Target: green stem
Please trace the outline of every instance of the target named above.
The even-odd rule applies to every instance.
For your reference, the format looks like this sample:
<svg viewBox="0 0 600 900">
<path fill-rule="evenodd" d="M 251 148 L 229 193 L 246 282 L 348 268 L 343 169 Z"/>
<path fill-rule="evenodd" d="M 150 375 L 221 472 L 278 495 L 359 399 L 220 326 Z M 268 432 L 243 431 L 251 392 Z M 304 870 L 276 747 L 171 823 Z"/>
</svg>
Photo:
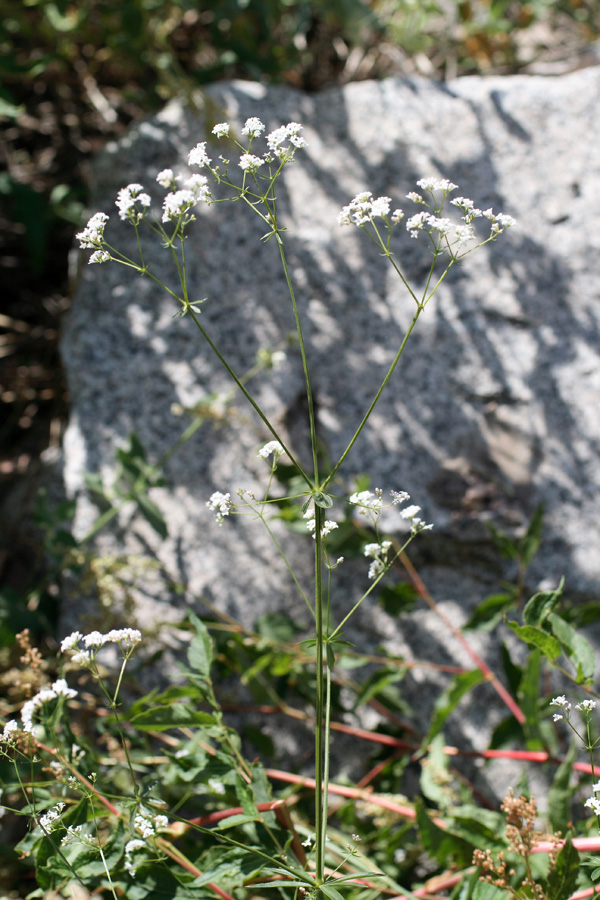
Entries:
<svg viewBox="0 0 600 900">
<path fill-rule="evenodd" d="M 235 383 L 241 391 L 271 433 L 279 442 L 285 451 L 294 466 L 312 491 L 313 485 L 310 478 L 288 448 L 269 420 L 219 350 L 203 327 L 194 311 L 190 308 L 189 312 L 196 325 L 203 337 Z"/>
<path fill-rule="evenodd" d="M 300 319 L 294 291 L 289 272 L 282 242 L 277 234 L 277 242 L 293 309 L 303 367 L 306 389 L 309 417 L 315 486 L 319 484 L 316 426 L 314 412 L 313 396 L 311 386 L 308 365 Z"/>
<path fill-rule="evenodd" d="M 324 726 L 325 690 L 323 666 L 324 649 L 322 563 L 323 553 L 321 533 L 325 512 L 315 504 L 315 603 L 316 625 L 316 683 L 315 766 L 315 822 L 316 844 L 316 882 L 319 886 L 324 880 L 324 855 L 326 831 L 326 820 L 323 802 L 323 786 L 326 733 Z"/>
<path fill-rule="evenodd" d="M 410 325 L 394 358 L 394 359 L 381 385 L 362 420 L 349 443 L 337 463 L 333 468 L 319 489 L 324 491 L 346 458 L 367 422 L 380 397 L 392 375 L 423 309 L 425 305 L 421 304 L 417 308 Z"/>
</svg>

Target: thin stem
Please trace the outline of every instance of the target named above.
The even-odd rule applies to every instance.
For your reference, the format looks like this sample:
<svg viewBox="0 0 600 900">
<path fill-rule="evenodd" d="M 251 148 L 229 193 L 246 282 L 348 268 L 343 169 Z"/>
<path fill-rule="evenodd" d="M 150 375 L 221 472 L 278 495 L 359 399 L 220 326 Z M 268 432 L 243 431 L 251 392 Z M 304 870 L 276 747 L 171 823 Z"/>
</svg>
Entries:
<svg viewBox="0 0 600 900">
<path fill-rule="evenodd" d="M 313 466 L 315 485 L 319 484 L 316 428 L 314 412 L 313 396 L 311 386 L 308 365 L 300 319 L 294 291 L 289 272 L 282 242 L 277 234 L 277 242 L 293 309 L 303 367 L 306 388 L 313 460 Z"/>
<path fill-rule="evenodd" d="M 316 625 L 316 704 L 315 715 L 316 719 L 315 730 L 315 818 L 316 852 L 315 861 L 316 869 L 315 878 L 318 885 L 324 882 L 324 856 L 326 832 L 326 821 L 323 798 L 324 753 L 325 753 L 326 734 L 324 726 L 324 710 L 325 702 L 324 691 L 323 652 L 324 648 L 322 568 L 323 550 L 321 534 L 324 517 L 324 510 L 315 504 L 315 603 Z"/>
<path fill-rule="evenodd" d="M 290 459 L 292 463 L 312 491 L 313 484 L 311 480 L 284 442 L 262 410 L 243 384 L 241 380 L 235 373 L 225 358 L 214 343 L 200 322 L 194 311 L 190 308 L 189 312 L 192 318 L 203 337 L 235 383 L 241 391 L 271 433 L 279 442 Z"/>
<path fill-rule="evenodd" d="M 423 309 L 422 303 L 416 311 L 409 327 L 381 385 L 362 420 L 346 448 L 337 463 L 333 468 L 321 486 L 321 490 L 324 490 L 331 481 L 349 453 L 359 436 L 367 422 L 381 395 L 392 375 Z"/>
</svg>

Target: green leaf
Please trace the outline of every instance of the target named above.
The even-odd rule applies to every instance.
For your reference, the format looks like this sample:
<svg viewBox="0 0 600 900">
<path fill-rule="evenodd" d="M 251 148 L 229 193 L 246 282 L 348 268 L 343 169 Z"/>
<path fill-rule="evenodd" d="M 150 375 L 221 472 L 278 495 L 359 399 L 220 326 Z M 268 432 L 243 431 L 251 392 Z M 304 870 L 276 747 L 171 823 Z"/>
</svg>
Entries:
<svg viewBox="0 0 600 900">
<path fill-rule="evenodd" d="M 460 701 L 467 693 L 484 680 L 482 672 L 478 669 L 473 670 L 455 676 L 449 686 L 438 698 L 435 704 L 430 729 L 422 744 L 426 749 L 432 740 L 442 729 L 447 718 L 454 710 Z"/>
<path fill-rule="evenodd" d="M 502 621 L 503 613 L 515 605 L 515 594 L 502 593 L 493 595 L 487 598 L 480 604 L 476 608 L 473 612 L 467 623 L 463 626 L 463 630 L 474 630 L 489 631 Z"/>
<path fill-rule="evenodd" d="M 555 660 L 560 656 L 562 651 L 559 642 L 552 636 L 538 628 L 526 625 L 522 626 L 512 621 L 508 621 L 508 625 L 518 638 L 533 647 L 539 649 L 544 656 L 551 660 Z"/>
<path fill-rule="evenodd" d="M 166 539 L 168 535 L 168 530 L 166 522 L 158 506 L 145 494 L 140 493 L 136 495 L 136 503 L 141 514 L 161 538 Z"/>
<path fill-rule="evenodd" d="M 549 613 L 551 613 L 561 597 L 564 583 L 564 579 L 562 579 L 556 589 L 549 591 L 537 592 L 527 603 L 523 611 L 523 621 L 525 625 L 537 627 L 542 626 Z"/>
<path fill-rule="evenodd" d="M 415 805 L 416 811 L 416 819 L 421 839 L 426 850 L 440 865 L 449 868 L 451 861 L 461 868 L 472 863 L 473 845 L 456 836 L 449 830 L 443 829 L 436 825 L 429 816 L 421 799 L 417 798 Z"/>
<path fill-rule="evenodd" d="M 406 581 L 391 586 L 385 585 L 380 589 L 377 598 L 379 603 L 386 613 L 392 617 L 396 617 L 404 613 L 408 613 L 412 611 L 419 597 L 417 592 L 410 582 Z"/>
<path fill-rule="evenodd" d="M 208 713 L 197 711 L 181 704 L 176 703 L 166 707 L 162 706 L 149 709 L 135 715 L 129 719 L 131 725 L 138 730 L 147 731 L 163 731 L 178 728 L 190 728 L 215 724 L 215 718 Z"/>
<path fill-rule="evenodd" d="M 565 654 L 578 672 L 577 683 L 593 683 L 596 664 L 595 653 L 590 643 L 560 616 L 554 613 L 550 613 L 547 618 L 549 624 L 555 637 L 559 640 Z"/>
<path fill-rule="evenodd" d="M 567 836 L 566 840 L 558 855 L 555 866 L 548 878 L 548 887 L 547 896 L 548 900 L 566 900 L 573 894 L 577 887 L 580 867 L 580 860 L 579 853 L 572 843 L 571 836 Z"/>
<path fill-rule="evenodd" d="M 324 882 L 320 888 L 323 893 L 331 900 L 344 900 L 343 895 L 333 887 L 328 882 Z"/>
<path fill-rule="evenodd" d="M 519 541 L 519 549 L 522 563 L 525 567 L 529 565 L 537 552 L 543 536 L 544 514 L 545 510 L 543 502 L 537 508 L 533 516 L 526 533 L 523 538 Z"/>
<path fill-rule="evenodd" d="M 327 494 L 323 492 L 315 492 L 312 496 L 314 500 L 315 505 L 319 506 L 320 508 L 327 509 L 331 508 L 333 505 L 333 499 Z"/>
<path fill-rule="evenodd" d="M 200 618 L 190 611 L 189 616 L 189 621 L 193 626 L 196 633 L 192 640 L 188 649 L 187 657 L 191 669 L 207 681 L 210 681 L 210 671 L 212 663 L 214 649 L 212 639 L 204 623 Z"/>
<path fill-rule="evenodd" d="M 565 758 L 558 769 L 548 793 L 548 814 L 553 832 L 560 831 L 564 834 L 571 819 L 571 803 L 573 791 L 570 786 L 570 781 L 574 763 L 578 755 L 578 746 L 576 742 L 572 742 Z"/>
</svg>

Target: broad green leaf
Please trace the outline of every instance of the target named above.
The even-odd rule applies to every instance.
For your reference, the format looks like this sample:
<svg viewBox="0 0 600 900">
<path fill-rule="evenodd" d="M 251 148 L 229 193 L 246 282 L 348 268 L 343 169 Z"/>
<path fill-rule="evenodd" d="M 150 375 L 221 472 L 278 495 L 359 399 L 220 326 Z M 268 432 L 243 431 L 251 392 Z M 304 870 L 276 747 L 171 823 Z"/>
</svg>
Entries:
<svg viewBox="0 0 600 900">
<path fill-rule="evenodd" d="M 142 515 L 160 537 L 166 539 L 168 535 L 168 530 L 166 522 L 158 506 L 145 494 L 138 494 L 135 499 L 139 510 Z"/>
<path fill-rule="evenodd" d="M 548 814 L 553 832 L 560 831 L 564 834 L 571 819 L 571 803 L 573 792 L 570 783 L 573 765 L 578 756 L 579 748 L 575 740 L 570 746 L 568 753 L 557 771 L 552 784 L 548 793 Z"/>
<path fill-rule="evenodd" d="M 488 631 L 495 627 L 503 618 L 503 613 L 514 606 L 515 602 L 515 598 L 514 594 L 501 593 L 492 595 L 479 604 L 473 612 L 467 623 L 463 626 L 463 630 L 475 630 Z"/>
<path fill-rule="evenodd" d="M 593 682 L 595 669 L 595 653 L 590 643 L 560 616 L 554 613 L 550 613 L 547 618 L 549 624 L 555 637 L 559 640 L 565 654 L 581 676 L 582 681 L 578 676 L 578 683 L 584 683 Z"/>
<path fill-rule="evenodd" d="M 454 710 L 460 701 L 467 693 L 484 680 L 482 672 L 478 669 L 474 669 L 468 672 L 456 675 L 447 689 L 439 696 L 434 708 L 430 729 L 423 743 L 423 747 L 427 748 L 432 740 L 442 729 L 447 718 Z"/>
<path fill-rule="evenodd" d="M 417 815 L 416 819 L 421 839 L 426 850 L 440 865 L 449 868 L 452 862 L 461 867 L 471 864 L 473 849 L 473 845 L 454 835 L 450 830 L 443 829 L 436 825 L 429 816 L 421 799 L 417 798 L 415 805 Z"/>
<path fill-rule="evenodd" d="M 135 729 L 146 731 L 163 731 L 178 728 L 191 728 L 216 724 L 214 717 L 208 713 L 197 711 L 181 704 L 176 703 L 167 707 L 163 706 L 151 708 L 130 718 L 130 723 Z"/>
<path fill-rule="evenodd" d="M 537 508 L 533 516 L 525 535 L 519 542 L 519 549 L 522 563 L 525 567 L 529 565 L 537 552 L 542 539 L 544 520 L 544 504 L 542 503 Z"/>
<path fill-rule="evenodd" d="M 539 649 L 544 656 L 551 660 L 554 660 L 560 657 L 562 651 L 559 642 L 552 636 L 538 628 L 526 625 L 520 626 L 516 622 L 508 621 L 508 625 L 518 638 L 532 647 Z"/>
<path fill-rule="evenodd" d="M 537 627 L 542 626 L 547 616 L 554 610 L 562 595 L 564 580 L 562 578 L 557 588 L 553 590 L 539 592 L 532 596 L 525 606 L 523 612 L 523 621 L 525 625 Z"/>
<path fill-rule="evenodd" d="M 187 655 L 189 664 L 192 670 L 197 674 L 203 677 L 206 681 L 210 681 L 210 672 L 213 656 L 213 642 L 205 625 L 200 618 L 190 611 L 189 615 L 189 619 L 196 632 L 189 646 Z"/>
<path fill-rule="evenodd" d="M 555 866 L 548 878 L 548 889 L 547 894 L 548 900 L 567 900 L 575 891 L 578 884 L 580 861 L 579 853 L 572 843 L 570 836 L 567 836 L 566 840 L 558 855 Z"/>
</svg>

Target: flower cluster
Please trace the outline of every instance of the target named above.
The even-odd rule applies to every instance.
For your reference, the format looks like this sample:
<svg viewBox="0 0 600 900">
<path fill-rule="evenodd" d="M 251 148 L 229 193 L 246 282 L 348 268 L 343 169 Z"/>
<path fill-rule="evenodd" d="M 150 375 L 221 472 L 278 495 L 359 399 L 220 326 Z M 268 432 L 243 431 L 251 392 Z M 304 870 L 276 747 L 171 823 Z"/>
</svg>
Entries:
<svg viewBox="0 0 600 900">
<path fill-rule="evenodd" d="M 222 493 L 217 491 L 212 494 L 206 505 L 210 510 L 216 512 L 216 520 L 219 525 L 222 525 L 225 517 L 229 515 L 231 511 L 235 508 L 233 502 L 232 503 L 230 493 Z"/>
<path fill-rule="evenodd" d="M 65 802 L 60 802 L 39 817 L 38 823 L 45 832 L 51 832 L 58 823 L 58 819 L 59 819 L 65 806 Z"/>
<path fill-rule="evenodd" d="M 206 176 L 195 173 L 185 180 L 181 189 L 177 189 L 177 182 L 181 180 L 180 176 L 174 176 L 172 170 L 168 169 L 159 173 L 156 179 L 161 186 L 171 188 L 171 192 L 167 194 L 163 202 L 162 213 L 162 222 L 178 221 L 195 206 L 200 202 L 211 203 L 213 199 L 208 184 L 208 180 Z M 186 223 L 193 220 L 189 218 Z"/>
<path fill-rule="evenodd" d="M 21 718 L 24 732 L 32 732 L 34 726 L 33 717 L 38 709 L 62 696 L 66 698 L 71 699 L 77 696 L 77 692 L 69 687 L 64 679 L 59 679 L 52 684 L 51 688 L 46 688 L 41 690 L 32 698 L 25 703 L 21 710 Z M 14 726 L 11 726 L 11 731 L 15 731 Z M 12 723 L 7 723 L 7 728 Z"/>
<path fill-rule="evenodd" d="M 449 201 L 463 214 L 461 218 L 464 224 L 453 223 L 451 219 L 438 215 L 449 193 L 457 189 L 457 185 L 447 179 L 429 177 L 418 180 L 417 186 L 430 195 L 429 201 L 425 200 L 422 194 L 412 191 L 406 195 L 407 199 L 428 208 L 409 217 L 406 221 L 406 229 L 412 238 L 417 238 L 421 232 L 436 236 L 436 244 L 443 238 L 448 249 L 452 248 L 453 253 L 465 244 L 474 240 L 476 236 L 472 223 L 477 218 L 487 218 L 491 224 L 490 237 L 495 237 L 510 227 L 516 225 L 516 221 L 510 216 L 505 214 L 494 214 L 492 209 L 482 210 L 477 208 L 472 200 L 462 197 Z M 391 198 L 384 196 L 374 199 L 371 192 L 365 191 L 358 194 L 347 206 L 343 207 L 338 217 L 338 224 L 365 227 L 376 218 L 381 218 L 390 229 L 394 227 L 405 217 L 402 209 L 396 209 L 390 216 Z M 434 198 L 441 192 L 443 196 L 440 203 Z"/>
<path fill-rule="evenodd" d="M 384 196 L 374 199 L 371 191 L 365 191 L 358 194 L 347 206 L 343 207 L 338 217 L 338 225 L 354 225 L 358 227 L 367 224 L 375 218 L 380 217 L 387 221 L 389 214 L 391 202 L 391 198 Z M 402 209 L 395 209 L 391 216 L 392 225 L 398 224 L 404 216 Z"/>
<path fill-rule="evenodd" d="M 383 491 L 377 487 L 374 492 L 367 490 L 353 493 L 349 498 L 349 503 L 359 507 L 359 514 L 371 524 L 375 526 L 379 518 L 380 512 L 383 507 Z"/>
<path fill-rule="evenodd" d="M 307 521 L 307 528 L 312 534 L 313 538 L 315 538 L 315 531 L 316 527 L 315 516 L 315 512 L 313 506 L 304 513 L 304 517 Z M 321 538 L 324 538 L 334 530 L 339 527 L 336 521 L 326 519 L 321 530 Z"/>
<path fill-rule="evenodd" d="M 117 195 L 116 205 L 119 210 L 119 216 L 121 220 L 130 222 L 137 225 L 144 217 L 148 209 L 151 205 L 151 198 L 145 191 L 141 184 L 134 183 L 122 188 Z"/>
<path fill-rule="evenodd" d="M 307 147 L 307 141 L 299 134 L 303 127 L 300 123 L 291 122 L 278 128 L 266 135 L 267 151 L 260 157 L 246 152 L 240 157 L 239 165 L 243 171 L 254 174 L 264 162 L 270 163 L 277 159 L 284 164 L 293 160 L 296 150 Z M 242 135 L 250 138 L 250 145 L 266 130 L 263 122 L 255 116 L 247 119 L 242 129 Z M 189 163 L 204 166 L 210 165 L 210 160 L 206 155 L 205 144 L 199 144 L 190 155 Z M 217 138 L 230 137 L 230 127 L 228 123 L 220 123 L 214 126 L 212 132 Z"/>
<path fill-rule="evenodd" d="M 369 579 L 373 580 L 379 577 L 386 569 L 388 561 L 388 553 L 392 545 L 391 541 L 387 540 L 379 543 L 370 543 L 365 546 L 364 553 L 365 556 L 372 559 L 368 574 Z"/>
<path fill-rule="evenodd" d="M 272 454 L 274 463 L 275 463 L 280 456 L 285 452 L 280 442 L 276 440 L 274 440 L 265 444 L 258 452 L 257 456 L 267 462 Z"/>
<path fill-rule="evenodd" d="M 86 668 L 90 666 L 101 648 L 107 644 L 118 644 L 125 658 L 129 658 L 134 648 L 142 639 L 141 633 L 138 629 L 125 628 L 112 630 L 105 634 L 95 631 L 85 635 L 78 631 L 72 633 L 63 639 L 61 643 L 61 652 L 71 652 L 71 663 Z M 84 650 L 79 646 L 83 642 Z"/>
</svg>

